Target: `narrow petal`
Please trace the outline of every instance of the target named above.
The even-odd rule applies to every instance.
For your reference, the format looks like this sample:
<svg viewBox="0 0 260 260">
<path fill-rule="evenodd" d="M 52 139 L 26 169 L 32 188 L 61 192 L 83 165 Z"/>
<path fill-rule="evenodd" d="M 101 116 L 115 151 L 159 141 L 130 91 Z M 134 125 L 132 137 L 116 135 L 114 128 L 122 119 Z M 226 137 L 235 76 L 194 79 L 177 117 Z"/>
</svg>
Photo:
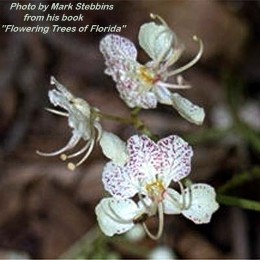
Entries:
<svg viewBox="0 0 260 260">
<path fill-rule="evenodd" d="M 136 181 L 144 180 L 147 182 L 152 182 L 156 180 L 156 175 L 160 169 L 162 161 L 160 149 L 159 150 L 157 144 L 152 141 L 151 139 L 144 135 L 141 136 L 135 135 L 128 140 L 127 145 L 128 152 L 130 157 L 130 161 L 128 163 L 131 173 L 131 177 Z"/>
<path fill-rule="evenodd" d="M 172 103 L 172 93 L 165 87 L 160 85 L 160 82 L 159 82 L 154 89 L 154 92 L 157 98 L 160 103 L 168 105 L 172 105 L 173 101 Z"/>
<path fill-rule="evenodd" d="M 103 153 L 106 157 L 110 159 L 115 163 L 122 166 L 126 163 L 128 159 L 128 155 L 126 147 L 126 143 L 124 142 L 117 136 L 112 133 L 104 131 L 103 132 L 100 141 L 100 145 L 102 149 Z"/>
<path fill-rule="evenodd" d="M 183 215 L 197 224 L 209 223 L 212 215 L 219 207 L 218 203 L 216 201 L 216 194 L 214 188 L 209 185 L 205 184 L 195 184 L 190 186 L 190 187 L 185 189 L 185 199 L 186 203 L 185 207 L 188 209 L 183 210 L 182 213 Z"/>
<path fill-rule="evenodd" d="M 100 202 L 96 207 L 95 211 L 99 225 L 104 234 L 108 236 L 112 236 L 116 234 L 121 234 L 126 232 L 134 227 L 133 218 L 139 214 L 140 214 L 140 210 L 137 205 L 134 201 L 129 199 L 121 200 L 117 200 L 113 198 L 103 198 Z"/>
<path fill-rule="evenodd" d="M 174 189 L 168 188 L 165 193 L 164 195 L 163 206 L 165 215 L 166 214 L 180 214 L 181 212 L 181 205 L 180 203 L 181 199 L 181 195 L 176 191 Z"/>
<path fill-rule="evenodd" d="M 190 122 L 195 124 L 200 125 L 203 123 L 205 115 L 204 109 L 191 103 L 189 100 L 176 93 L 175 92 L 172 96 L 173 106 L 179 113 L 180 115 Z"/>
<path fill-rule="evenodd" d="M 68 111 L 70 110 L 69 100 L 59 91 L 55 89 L 53 89 L 49 91 L 48 94 L 50 102 L 55 106 L 59 106 L 63 108 Z"/>
<path fill-rule="evenodd" d="M 128 168 L 126 167 L 120 167 L 120 166 L 113 163 L 114 162 L 110 162 L 105 165 L 103 172 L 102 181 L 103 181 L 105 190 L 107 190 L 110 194 L 116 198 L 121 199 L 133 197 L 138 191 L 136 187 L 134 185 L 129 176 Z"/>
<path fill-rule="evenodd" d="M 191 159 L 193 155 L 193 151 L 191 147 L 188 143 L 178 136 L 176 135 L 172 135 L 162 139 L 157 143 L 160 148 L 162 155 L 162 165 L 163 171 L 160 176 L 167 187 L 172 180 L 176 182 L 186 177 L 190 173 L 191 167 Z"/>
<path fill-rule="evenodd" d="M 149 22 L 151 23 L 146 23 L 141 26 L 140 29 L 138 37 L 140 46 L 144 49 L 147 54 L 154 60 L 159 62 L 162 61 L 168 57 L 172 52 L 172 47 L 175 36 L 173 32 L 165 25 L 159 25 L 153 22 Z"/>
</svg>

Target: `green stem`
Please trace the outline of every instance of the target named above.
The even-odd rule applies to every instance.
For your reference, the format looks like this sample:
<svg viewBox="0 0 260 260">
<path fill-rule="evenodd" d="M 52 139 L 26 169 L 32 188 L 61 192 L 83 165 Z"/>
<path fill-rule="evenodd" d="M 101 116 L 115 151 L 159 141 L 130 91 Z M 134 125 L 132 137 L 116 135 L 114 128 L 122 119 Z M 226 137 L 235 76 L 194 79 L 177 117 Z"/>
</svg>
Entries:
<svg viewBox="0 0 260 260">
<path fill-rule="evenodd" d="M 217 201 L 221 204 L 229 206 L 233 206 L 249 210 L 259 211 L 260 213 L 260 202 L 251 200 L 244 199 L 236 197 L 226 195 L 218 194 L 217 197 Z"/>
<path fill-rule="evenodd" d="M 133 119 L 131 118 L 125 118 L 118 116 L 108 114 L 99 112 L 97 112 L 97 113 L 100 118 L 109 120 L 114 121 L 125 124 L 129 125 L 133 125 Z"/>
<path fill-rule="evenodd" d="M 218 189 L 218 193 L 226 193 L 226 192 L 239 186 L 245 184 L 243 183 L 251 181 L 255 178 L 260 178 L 260 167 L 255 167 L 249 172 L 250 171 L 246 171 L 243 173 L 235 175 L 233 178 L 220 187 Z"/>
<path fill-rule="evenodd" d="M 132 111 L 131 116 L 130 118 L 124 118 L 117 116 L 103 113 L 99 112 L 96 112 L 97 114 L 100 118 L 114 121 L 122 123 L 127 125 L 131 125 L 133 126 L 142 133 L 146 135 L 154 140 L 158 140 L 157 136 L 153 135 L 151 132 L 141 119 L 139 119 L 138 114 L 140 110 L 140 108 L 137 108 Z"/>
<path fill-rule="evenodd" d="M 132 110 L 131 115 L 133 117 L 137 117 L 140 111 L 141 111 L 141 107 L 136 107 L 136 108 Z"/>
<path fill-rule="evenodd" d="M 215 141 L 220 139 L 227 135 L 231 130 L 232 132 L 232 128 L 222 129 L 210 128 L 212 129 L 205 129 L 193 134 L 186 134 L 188 135 L 184 136 L 185 140 L 189 142 L 190 144 L 194 144 L 206 142 L 211 141 Z"/>
</svg>

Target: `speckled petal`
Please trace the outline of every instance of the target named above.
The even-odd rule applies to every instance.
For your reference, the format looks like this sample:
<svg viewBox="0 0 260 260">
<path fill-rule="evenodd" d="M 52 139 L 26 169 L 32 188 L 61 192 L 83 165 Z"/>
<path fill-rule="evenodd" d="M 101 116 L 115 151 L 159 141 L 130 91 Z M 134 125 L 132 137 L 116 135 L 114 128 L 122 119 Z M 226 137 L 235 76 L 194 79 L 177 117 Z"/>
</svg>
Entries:
<svg viewBox="0 0 260 260">
<path fill-rule="evenodd" d="M 137 205 L 134 201 L 129 199 L 117 200 L 113 198 L 103 198 L 100 202 L 96 207 L 95 211 L 99 225 L 104 234 L 108 236 L 112 236 L 116 234 L 121 234 L 126 232 L 134 227 L 133 218 L 138 215 L 141 214 L 140 210 Z"/>
<path fill-rule="evenodd" d="M 185 191 L 185 200 L 188 205 L 185 206 L 189 208 L 188 209 L 181 211 L 183 215 L 197 224 L 209 223 L 212 215 L 219 207 L 218 203 L 216 201 L 216 194 L 214 188 L 209 185 L 205 184 L 195 184 L 190 187 L 191 188 L 186 188 Z"/>
<path fill-rule="evenodd" d="M 130 158 L 128 165 L 131 171 L 131 177 L 138 182 L 140 180 L 144 180 L 147 182 L 155 181 L 156 175 L 161 168 L 162 161 L 160 149 L 159 150 L 157 144 L 152 141 L 151 139 L 144 135 L 141 136 L 135 135 L 129 139 L 127 143 L 127 147 Z"/>
<path fill-rule="evenodd" d="M 135 80 L 135 78 L 130 78 L 123 81 L 119 81 L 117 84 L 117 88 L 120 94 L 120 96 L 126 103 L 130 108 L 140 107 L 146 109 L 155 108 L 157 105 L 157 98 L 155 94 L 153 92 L 149 91 L 143 91 L 143 92 L 139 90 L 141 86 L 140 83 Z"/>
<path fill-rule="evenodd" d="M 137 56 L 137 51 L 134 45 L 131 41 L 124 37 L 114 34 L 107 34 L 100 42 L 100 50 L 106 60 L 113 59 L 131 59 L 136 60 Z"/>
<path fill-rule="evenodd" d="M 189 175 L 191 168 L 191 158 L 193 154 L 192 148 L 190 147 L 188 143 L 178 136 L 172 135 L 162 139 L 157 143 L 161 150 L 162 156 L 162 162 L 163 172 L 161 173 L 161 177 L 164 181 L 166 186 L 168 186 L 171 180 L 178 181 Z"/>
<path fill-rule="evenodd" d="M 133 197 L 138 191 L 135 187 L 130 178 L 129 177 L 128 167 L 122 167 L 113 163 L 114 162 L 110 162 L 105 165 L 103 172 L 102 179 L 104 186 L 105 190 L 106 190 L 114 197 L 118 199 L 123 199 Z"/>
</svg>

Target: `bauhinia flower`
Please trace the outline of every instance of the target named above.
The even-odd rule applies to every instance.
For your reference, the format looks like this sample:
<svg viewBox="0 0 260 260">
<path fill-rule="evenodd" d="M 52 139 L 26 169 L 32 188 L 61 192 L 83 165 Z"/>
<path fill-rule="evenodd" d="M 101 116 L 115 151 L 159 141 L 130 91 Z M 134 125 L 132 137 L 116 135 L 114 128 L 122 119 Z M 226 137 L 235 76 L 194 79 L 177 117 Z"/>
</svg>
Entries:
<svg viewBox="0 0 260 260">
<path fill-rule="evenodd" d="M 213 187 L 206 184 L 193 184 L 185 188 L 180 181 L 189 175 L 191 168 L 191 158 L 193 154 L 192 148 L 180 137 L 173 135 L 162 139 L 156 143 L 144 135 L 140 136 L 135 135 L 130 138 L 127 143 L 127 154 L 129 157 L 124 165 L 118 165 L 112 161 L 107 163 L 104 169 L 102 178 L 105 188 L 113 197 L 102 199 L 96 208 L 96 214 L 100 227 L 105 234 L 109 236 L 116 234 L 121 234 L 133 228 L 136 223 L 142 223 L 147 234 L 154 239 L 158 239 L 161 235 L 163 228 L 163 214 L 181 214 L 197 224 L 206 223 L 210 221 L 212 215 L 218 208 L 218 204 L 215 199 L 216 195 Z M 159 227 L 156 235 L 151 234 L 145 224 L 146 219 L 157 214 L 159 217 Z M 177 182 L 180 186 L 180 193 L 174 189 L 169 187 L 172 181 Z M 132 198 L 137 195 L 138 200 L 137 204 Z"/>
<path fill-rule="evenodd" d="M 100 50 L 105 59 L 105 63 L 107 67 L 105 71 L 106 74 L 112 76 L 121 97 L 130 108 L 138 107 L 146 109 L 155 108 L 158 102 L 164 104 L 173 106 L 179 113 L 182 116 L 187 120 L 198 125 L 202 124 L 205 116 L 204 109 L 191 103 L 191 102 L 177 93 L 170 92 L 169 89 L 183 89 L 191 87 L 184 83 L 183 79 L 180 75 L 176 77 L 176 83 L 172 84 L 166 81 L 171 77 L 180 73 L 194 65 L 200 58 L 203 52 L 203 45 L 201 40 L 195 36 L 192 38 L 199 43 L 200 48 L 195 58 L 185 65 L 175 70 L 168 70 L 180 57 L 184 49 L 183 45 L 179 43 L 176 36 L 163 19 L 157 15 L 151 14 L 151 18 L 160 20 L 160 24 L 153 22 L 143 24 L 140 28 L 138 39 L 141 46 L 151 59 L 151 60 L 144 65 L 137 62 L 137 50 L 134 44 L 128 39 L 115 34 L 109 34 L 102 39 L 100 43 Z"/>
<path fill-rule="evenodd" d="M 84 100 L 80 98 L 76 97 L 70 92 L 52 76 L 50 83 L 56 87 L 55 89 L 49 91 L 49 97 L 50 101 L 54 106 L 58 106 L 64 109 L 67 112 L 51 109 L 47 109 L 48 111 L 68 118 L 68 124 L 72 129 L 72 135 L 70 139 L 66 145 L 62 148 L 54 152 L 48 153 L 37 151 L 38 154 L 44 156 L 53 156 L 60 155 L 61 160 L 67 160 L 78 156 L 85 153 L 83 157 L 80 161 L 75 164 L 71 162 L 67 164 L 69 169 L 74 170 L 78 166 L 82 164 L 89 156 L 93 149 L 95 142 L 99 140 L 102 134 L 102 130 L 96 108 L 92 107 Z M 69 155 L 64 153 L 74 149 L 82 138 L 86 143 L 81 149 L 76 152 Z"/>
</svg>

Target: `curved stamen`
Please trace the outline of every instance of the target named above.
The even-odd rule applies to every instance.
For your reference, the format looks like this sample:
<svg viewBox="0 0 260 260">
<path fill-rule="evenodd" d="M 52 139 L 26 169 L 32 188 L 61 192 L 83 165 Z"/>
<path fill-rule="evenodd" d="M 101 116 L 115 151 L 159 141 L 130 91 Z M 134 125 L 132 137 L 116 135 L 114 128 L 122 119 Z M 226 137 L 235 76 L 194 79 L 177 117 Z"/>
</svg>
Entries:
<svg viewBox="0 0 260 260">
<path fill-rule="evenodd" d="M 162 17 L 156 14 L 150 13 L 150 17 L 153 19 L 158 19 L 164 26 L 168 27 L 167 23 L 166 23 Z"/>
<path fill-rule="evenodd" d="M 192 87 L 190 85 L 186 85 L 172 84 L 160 81 L 156 83 L 158 84 L 157 85 L 165 87 L 169 89 L 188 89 Z"/>
<path fill-rule="evenodd" d="M 154 240 L 158 240 L 161 236 L 163 231 L 164 222 L 163 207 L 162 203 L 161 202 L 158 204 L 158 208 L 159 224 L 158 230 L 156 234 L 157 235 L 153 235 L 149 230 L 145 223 L 143 223 L 143 226 L 145 231 L 150 238 Z"/>
<path fill-rule="evenodd" d="M 181 182 L 179 180 L 178 183 L 180 187 L 182 198 L 181 204 L 181 208 L 182 210 L 185 209 L 186 205 L 185 200 L 185 195 L 184 188 Z"/>
<path fill-rule="evenodd" d="M 41 152 L 37 150 L 36 153 L 39 155 L 47 157 L 51 156 L 55 156 L 60 154 L 64 152 L 73 148 L 79 141 L 81 137 L 80 135 L 74 134 L 69 141 L 65 146 L 65 147 L 62 148 L 57 151 L 49 153 Z"/>
<path fill-rule="evenodd" d="M 84 152 L 89 148 L 90 144 L 90 142 L 86 142 L 88 143 L 82 147 L 84 148 L 82 148 L 78 151 L 74 153 L 69 155 L 63 154 L 61 156 L 61 160 L 65 161 L 66 160 L 70 158 L 76 157 Z"/>
<path fill-rule="evenodd" d="M 45 110 L 54 114 L 56 114 L 62 116 L 68 117 L 70 115 L 68 113 L 64 112 L 49 108 L 45 108 Z"/>
<path fill-rule="evenodd" d="M 197 63 L 200 58 L 201 58 L 204 48 L 202 40 L 196 36 L 193 36 L 193 40 L 199 42 L 199 50 L 197 54 L 190 62 L 183 66 L 177 69 L 167 73 L 166 75 L 167 77 L 175 75 L 180 73 L 186 70 L 191 67 L 196 63 Z"/>
<path fill-rule="evenodd" d="M 185 48 L 184 45 L 177 42 L 177 37 L 176 39 L 176 43 L 174 49 L 175 49 L 172 55 L 166 62 L 162 67 L 160 71 L 161 72 L 165 71 L 168 67 L 175 63 L 181 56 Z"/>
<path fill-rule="evenodd" d="M 69 168 L 67 169 L 73 170 L 71 171 L 75 170 L 75 168 L 79 166 L 88 158 L 94 147 L 95 141 L 96 140 L 92 139 L 89 142 L 90 144 L 89 148 L 87 152 L 83 158 L 76 164 L 69 162 L 71 163 L 68 163 L 67 167 Z"/>
<path fill-rule="evenodd" d="M 97 136 L 96 140 L 97 142 L 101 140 L 100 139 L 102 135 L 102 133 L 103 131 L 101 126 L 98 122 L 94 122 L 94 125 L 97 130 Z"/>
</svg>

